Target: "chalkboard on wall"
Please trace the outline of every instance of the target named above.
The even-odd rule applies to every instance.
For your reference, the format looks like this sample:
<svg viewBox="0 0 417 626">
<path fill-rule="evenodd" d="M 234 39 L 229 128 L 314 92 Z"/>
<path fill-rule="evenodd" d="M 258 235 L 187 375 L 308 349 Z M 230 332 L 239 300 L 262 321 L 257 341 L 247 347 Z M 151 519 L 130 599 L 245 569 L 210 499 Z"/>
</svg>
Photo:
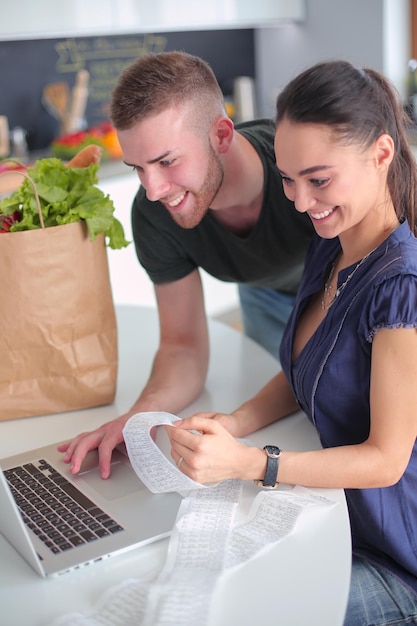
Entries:
<svg viewBox="0 0 417 626">
<path fill-rule="evenodd" d="M 10 128 L 21 126 L 26 130 L 29 149 L 34 150 L 43 149 L 49 145 L 53 138 L 59 135 L 59 122 L 42 103 L 42 91 L 46 84 L 63 81 L 73 88 L 77 71 L 87 69 L 90 75 L 89 94 L 86 111 L 86 122 L 89 127 L 107 118 L 111 92 L 123 68 L 137 57 L 147 53 L 174 50 L 180 50 L 200 56 L 210 63 L 225 95 L 231 95 L 234 77 L 247 76 L 255 78 L 254 31 L 250 29 L 241 30 L 191 31 L 172 33 L 138 34 L 56 39 L 25 40 L 0 42 L 1 85 L 0 90 L 0 115 L 8 116 Z"/>
</svg>

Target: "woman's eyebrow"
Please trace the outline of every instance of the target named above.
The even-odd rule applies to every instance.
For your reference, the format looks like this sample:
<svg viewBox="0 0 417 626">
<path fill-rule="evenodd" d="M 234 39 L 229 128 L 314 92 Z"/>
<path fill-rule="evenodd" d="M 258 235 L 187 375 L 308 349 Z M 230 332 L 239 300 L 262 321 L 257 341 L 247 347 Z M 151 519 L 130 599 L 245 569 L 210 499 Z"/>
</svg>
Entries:
<svg viewBox="0 0 417 626">
<path fill-rule="evenodd" d="M 299 176 L 303 176 L 312 174 L 318 171 L 327 170 L 325 169 L 330 169 L 333 167 L 330 165 L 317 165 L 301 170 L 298 174 Z M 288 176 L 284 171 L 279 168 L 278 169 L 279 173 L 283 176 Z"/>
</svg>

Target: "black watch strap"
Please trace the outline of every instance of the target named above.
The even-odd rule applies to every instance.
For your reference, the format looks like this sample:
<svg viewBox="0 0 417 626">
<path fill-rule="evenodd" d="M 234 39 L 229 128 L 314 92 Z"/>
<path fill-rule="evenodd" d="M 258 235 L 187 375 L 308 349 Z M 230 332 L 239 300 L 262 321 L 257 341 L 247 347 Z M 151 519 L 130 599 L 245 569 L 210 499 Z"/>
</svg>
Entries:
<svg viewBox="0 0 417 626">
<path fill-rule="evenodd" d="M 279 464 L 279 460 L 281 453 L 281 451 L 279 447 L 271 445 L 268 445 L 263 448 L 267 455 L 267 462 L 265 475 L 263 480 L 255 480 L 255 483 L 259 486 L 266 488 L 273 489 L 278 487 L 279 483 L 277 480 Z"/>
</svg>

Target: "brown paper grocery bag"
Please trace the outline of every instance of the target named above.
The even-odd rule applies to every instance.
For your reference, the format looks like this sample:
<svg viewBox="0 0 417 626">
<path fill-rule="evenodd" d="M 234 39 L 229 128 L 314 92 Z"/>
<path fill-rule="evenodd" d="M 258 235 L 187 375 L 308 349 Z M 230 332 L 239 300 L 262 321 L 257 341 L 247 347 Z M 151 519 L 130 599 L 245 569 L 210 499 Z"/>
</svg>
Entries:
<svg viewBox="0 0 417 626">
<path fill-rule="evenodd" d="M 70 224 L 27 231 L 0 234 L 1 293 L 0 298 L 0 420 L 62 412 L 112 403 L 115 397 L 117 377 L 117 325 L 111 289 L 104 235 L 98 236 L 93 243 L 90 239 L 84 221 Z"/>
</svg>

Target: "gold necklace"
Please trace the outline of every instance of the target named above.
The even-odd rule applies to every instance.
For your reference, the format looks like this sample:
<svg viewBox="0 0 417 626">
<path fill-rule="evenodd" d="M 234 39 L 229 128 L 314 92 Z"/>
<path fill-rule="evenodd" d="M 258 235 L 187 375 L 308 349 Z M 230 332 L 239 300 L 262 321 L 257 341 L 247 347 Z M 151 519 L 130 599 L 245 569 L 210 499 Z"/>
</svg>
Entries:
<svg viewBox="0 0 417 626">
<path fill-rule="evenodd" d="M 329 272 L 329 274 L 324 286 L 324 291 L 323 298 L 321 302 L 322 310 L 326 311 L 333 305 L 335 301 L 359 268 L 369 257 L 373 253 L 376 248 L 375 248 L 360 260 L 356 265 L 352 271 L 347 277 L 345 281 L 338 287 L 336 289 L 332 297 L 331 294 L 334 288 L 331 284 L 335 269 L 336 265 L 336 261 L 333 262 Z"/>
</svg>

